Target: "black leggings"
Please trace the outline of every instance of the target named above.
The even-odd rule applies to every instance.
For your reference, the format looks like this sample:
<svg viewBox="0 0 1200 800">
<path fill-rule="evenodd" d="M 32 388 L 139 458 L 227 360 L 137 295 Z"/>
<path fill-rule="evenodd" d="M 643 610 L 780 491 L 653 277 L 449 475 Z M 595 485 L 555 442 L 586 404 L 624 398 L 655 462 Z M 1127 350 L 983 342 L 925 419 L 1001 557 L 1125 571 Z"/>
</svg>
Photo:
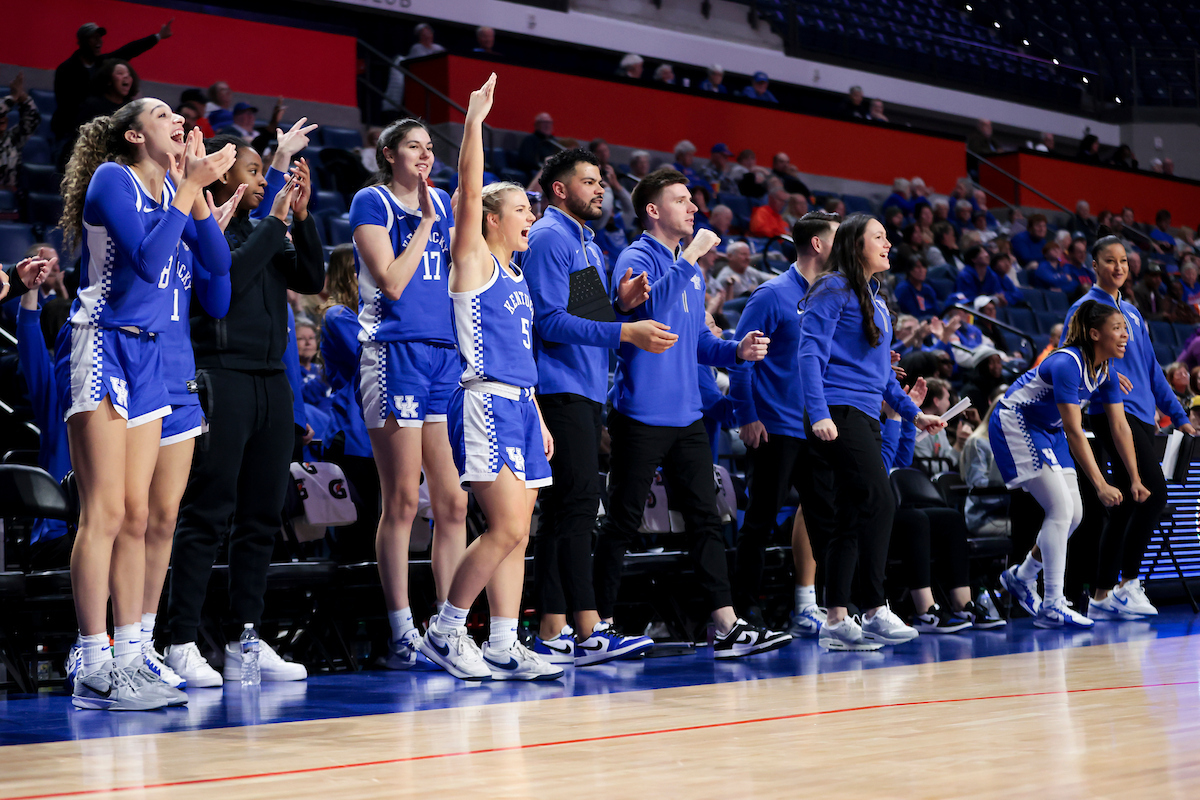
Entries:
<svg viewBox="0 0 1200 800">
<path fill-rule="evenodd" d="M 969 585 L 969 565 L 966 523 L 961 513 L 949 508 L 930 508 L 926 509 L 898 509 L 895 514 L 890 547 L 892 555 L 903 563 L 905 587 L 911 590 L 931 587 L 931 564 L 935 567 L 940 585 L 946 590 Z"/>
<path fill-rule="evenodd" d="M 815 473 L 825 472 L 831 479 L 831 487 L 817 487 L 836 511 L 836 521 L 825 548 L 826 580 L 826 604 L 830 607 L 848 607 L 856 568 L 859 574 L 860 606 L 867 609 L 883 606 L 885 602 L 884 575 L 895 507 L 895 499 L 881 455 L 881 432 L 879 420 L 851 406 L 830 406 L 830 416 L 838 430 L 838 437 L 830 442 L 822 441 L 813 434 L 810 421 L 806 414 L 806 430 Z"/>
<path fill-rule="evenodd" d="M 1143 484 L 1150 492 L 1150 497 L 1140 505 L 1129 498 L 1131 479 L 1118 453 L 1107 415 L 1091 415 L 1091 427 L 1112 464 L 1111 485 L 1120 490 L 1125 498 L 1119 506 L 1110 509 L 1099 539 L 1098 579 L 1097 588 L 1106 589 L 1113 587 L 1119 578 L 1132 579 L 1138 576 L 1143 558 L 1151 537 L 1158 524 L 1168 499 L 1166 482 L 1154 449 L 1156 427 L 1125 413 L 1131 431 L 1139 475 Z"/>
</svg>

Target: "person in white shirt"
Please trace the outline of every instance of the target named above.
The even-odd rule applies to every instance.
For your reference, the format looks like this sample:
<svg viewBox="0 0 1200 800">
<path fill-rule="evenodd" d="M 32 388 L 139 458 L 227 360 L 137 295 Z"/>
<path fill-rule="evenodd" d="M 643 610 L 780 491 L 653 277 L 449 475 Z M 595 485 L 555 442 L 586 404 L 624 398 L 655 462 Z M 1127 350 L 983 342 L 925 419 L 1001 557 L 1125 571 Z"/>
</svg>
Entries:
<svg viewBox="0 0 1200 800">
<path fill-rule="evenodd" d="M 737 297 L 754 291 L 758 286 L 776 276 L 750 266 L 750 258 L 751 254 L 749 245 L 743 241 L 730 242 L 726 249 L 728 264 L 717 276 L 714 283 L 717 290 L 725 292 L 727 297 Z"/>
</svg>

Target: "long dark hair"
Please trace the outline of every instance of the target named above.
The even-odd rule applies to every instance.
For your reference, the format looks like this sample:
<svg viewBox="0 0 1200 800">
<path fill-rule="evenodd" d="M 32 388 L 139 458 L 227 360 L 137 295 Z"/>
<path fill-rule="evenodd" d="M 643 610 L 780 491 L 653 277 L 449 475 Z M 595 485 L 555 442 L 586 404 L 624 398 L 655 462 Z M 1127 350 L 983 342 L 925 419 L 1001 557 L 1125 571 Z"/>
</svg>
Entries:
<svg viewBox="0 0 1200 800">
<path fill-rule="evenodd" d="M 1085 368 L 1093 382 L 1098 372 L 1094 366 L 1095 354 L 1095 345 L 1089 334 L 1090 330 L 1100 329 L 1112 315 L 1121 313 L 1117 308 L 1095 300 L 1088 300 L 1082 304 L 1071 319 L 1067 333 L 1060 350 L 1069 347 L 1076 347 L 1084 354 L 1086 361 Z M 1107 371 L 1107 365 L 1103 368 Z"/>
<path fill-rule="evenodd" d="M 874 218 L 865 214 L 854 214 L 847 217 L 837 229 L 825 273 L 815 282 L 809 294 L 814 295 L 821 291 L 835 290 L 827 281 L 835 275 L 842 275 L 846 281 L 848 290 L 856 296 L 862 316 L 862 334 L 873 349 L 880 344 L 881 332 L 874 319 L 875 306 L 864 264 L 865 229 Z"/>
<path fill-rule="evenodd" d="M 114 70 L 119 66 L 125 66 L 128 70 L 132 80 L 129 92 L 122 97 L 122 101 L 138 96 L 140 89 L 140 81 L 138 73 L 128 61 L 113 58 L 106 60 L 101 64 L 92 78 L 89 85 L 89 94 L 96 96 L 104 96 L 112 86 Z"/>
<path fill-rule="evenodd" d="M 392 165 L 386 159 L 384 155 L 384 148 L 394 150 L 410 130 L 419 127 L 428 133 L 428 129 L 423 121 L 413 118 L 405 118 L 393 122 L 387 126 L 379 136 L 376 146 L 376 160 L 377 170 L 366 185 L 389 185 L 392 179 Z"/>
</svg>

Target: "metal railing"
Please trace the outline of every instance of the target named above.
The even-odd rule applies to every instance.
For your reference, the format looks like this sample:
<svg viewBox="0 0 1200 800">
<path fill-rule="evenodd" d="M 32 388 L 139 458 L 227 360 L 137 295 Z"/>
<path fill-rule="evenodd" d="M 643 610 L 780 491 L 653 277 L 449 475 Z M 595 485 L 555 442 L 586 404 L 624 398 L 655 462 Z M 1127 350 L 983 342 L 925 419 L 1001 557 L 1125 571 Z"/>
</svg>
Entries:
<svg viewBox="0 0 1200 800">
<path fill-rule="evenodd" d="M 1036 195 L 1067 214 L 1074 214 L 1070 209 L 1000 167 L 988 159 L 967 148 L 966 152 L 968 156 L 976 159 L 981 163 L 986 165 L 1001 175 L 1009 179 L 1022 188 Z M 1005 202 L 1001 198 L 997 197 L 1001 202 Z M 1011 208 L 1015 206 L 1006 203 Z M 993 196 L 989 191 L 989 196 Z"/>
</svg>

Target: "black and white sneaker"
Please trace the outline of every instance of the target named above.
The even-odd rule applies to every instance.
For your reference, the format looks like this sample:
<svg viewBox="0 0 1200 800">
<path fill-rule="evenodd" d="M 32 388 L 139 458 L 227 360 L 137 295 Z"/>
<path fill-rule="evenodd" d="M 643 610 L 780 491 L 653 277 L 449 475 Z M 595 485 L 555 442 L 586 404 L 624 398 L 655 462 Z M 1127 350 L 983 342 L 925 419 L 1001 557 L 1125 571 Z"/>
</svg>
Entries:
<svg viewBox="0 0 1200 800">
<path fill-rule="evenodd" d="M 945 634 L 957 633 L 972 627 L 972 620 L 963 616 L 948 611 L 935 604 L 928 609 L 924 614 L 919 614 L 914 617 L 912 627 L 920 633 Z"/>
<path fill-rule="evenodd" d="M 987 630 L 1005 627 L 1008 623 L 996 612 L 974 602 L 969 602 L 961 612 L 955 612 L 955 617 L 965 617 L 971 620 L 973 628 L 980 630 Z"/>
<path fill-rule="evenodd" d="M 780 648 L 792 641 L 792 636 L 786 633 L 771 631 L 761 627 L 754 626 L 739 618 L 731 629 L 723 636 L 719 634 L 714 634 L 714 657 L 719 659 L 736 658 L 766 652 Z"/>
</svg>

